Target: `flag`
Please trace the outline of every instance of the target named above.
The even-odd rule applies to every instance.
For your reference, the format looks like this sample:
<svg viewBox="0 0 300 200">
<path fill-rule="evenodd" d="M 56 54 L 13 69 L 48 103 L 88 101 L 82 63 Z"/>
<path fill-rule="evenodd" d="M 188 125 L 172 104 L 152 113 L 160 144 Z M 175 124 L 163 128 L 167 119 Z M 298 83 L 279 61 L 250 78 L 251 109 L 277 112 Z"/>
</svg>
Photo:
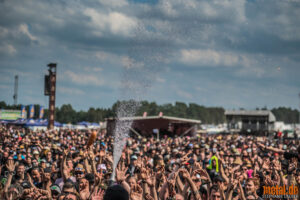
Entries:
<svg viewBox="0 0 300 200">
<path fill-rule="evenodd" d="M 22 105 L 21 108 L 21 118 L 24 119 L 26 118 L 26 111 L 25 106 Z"/>
<path fill-rule="evenodd" d="M 34 116 L 35 110 L 34 111 L 34 106 L 31 104 L 29 107 L 29 117 L 31 120 Z"/>
<path fill-rule="evenodd" d="M 42 106 L 40 106 L 39 117 L 39 119 L 42 119 L 44 116 L 44 107 Z"/>
</svg>

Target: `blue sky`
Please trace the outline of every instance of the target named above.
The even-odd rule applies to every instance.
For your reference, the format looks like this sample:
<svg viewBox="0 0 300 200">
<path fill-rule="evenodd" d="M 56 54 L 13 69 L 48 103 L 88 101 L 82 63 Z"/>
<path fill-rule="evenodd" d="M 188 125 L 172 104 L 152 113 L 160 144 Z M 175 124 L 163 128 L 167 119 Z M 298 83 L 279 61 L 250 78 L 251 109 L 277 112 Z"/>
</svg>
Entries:
<svg viewBox="0 0 300 200">
<path fill-rule="evenodd" d="M 296 0 L 273 1 L 261 0 L 257 1 L 235 0 L 99 0 L 74 1 L 58 0 L 47 1 L 26 0 L 0 0 L 0 99 L 12 104 L 14 76 L 19 75 L 19 103 L 48 105 L 48 99 L 43 94 L 43 78 L 47 71 L 47 63 L 58 62 L 57 106 L 68 103 L 72 104 L 77 110 L 93 107 L 110 107 L 116 100 L 130 98 L 154 101 L 160 104 L 178 101 L 198 103 L 207 106 L 222 106 L 229 109 L 242 107 L 250 109 L 266 106 L 270 108 L 281 106 L 299 108 L 300 74 L 300 1 Z"/>
</svg>

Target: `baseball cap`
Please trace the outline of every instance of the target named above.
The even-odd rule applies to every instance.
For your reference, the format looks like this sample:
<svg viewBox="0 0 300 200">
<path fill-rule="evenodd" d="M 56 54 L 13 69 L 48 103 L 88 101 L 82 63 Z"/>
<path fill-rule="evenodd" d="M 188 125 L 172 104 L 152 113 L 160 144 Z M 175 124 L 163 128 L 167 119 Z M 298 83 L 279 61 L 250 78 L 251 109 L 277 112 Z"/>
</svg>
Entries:
<svg viewBox="0 0 300 200">
<path fill-rule="evenodd" d="M 132 155 L 131 158 L 131 160 L 137 160 L 137 156 L 136 155 Z"/>
<path fill-rule="evenodd" d="M 61 190 L 59 186 L 55 184 L 51 186 L 50 189 L 52 191 L 56 191 L 57 193 L 61 193 Z"/>
</svg>

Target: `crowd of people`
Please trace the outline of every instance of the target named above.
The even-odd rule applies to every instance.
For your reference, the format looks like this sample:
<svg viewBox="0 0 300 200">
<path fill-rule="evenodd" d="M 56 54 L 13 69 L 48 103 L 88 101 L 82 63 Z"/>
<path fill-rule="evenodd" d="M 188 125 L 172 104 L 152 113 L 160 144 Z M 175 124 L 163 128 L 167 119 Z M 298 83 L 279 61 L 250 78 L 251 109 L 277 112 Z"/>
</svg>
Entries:
<svg viewBox="0 0 300 200">
<path fill-rule="evenodd" d="M 235 135 L 202 135 L 175 137 L 162 136 L 159 140 L 153 137 L 129 137 L 118 162 L 114 165 L 113 152 L 114 138 L 106 134 L 105 130 L 99 130 L 96 141 L 88 148 L 87 143 L 91 131 L 68 130 L 50 131 L 32 131 L 28 129 L 0 125 L 0 180 L 0 199 L 11 200 L 20 199 L 24 200 L 35 199 L 82 200 L 184 200 L 221 200 L 284 199 L 299 199 L 300 169 L 300 149 L 299 140 L 276 139 L 275 138 Z M 272 186 L 284 186 L 288 188 L 293 187 L 286 197 L 279 197 L 266 189 Z M 118 167 L 113 171 L 113 165 Z"/>
</svg>

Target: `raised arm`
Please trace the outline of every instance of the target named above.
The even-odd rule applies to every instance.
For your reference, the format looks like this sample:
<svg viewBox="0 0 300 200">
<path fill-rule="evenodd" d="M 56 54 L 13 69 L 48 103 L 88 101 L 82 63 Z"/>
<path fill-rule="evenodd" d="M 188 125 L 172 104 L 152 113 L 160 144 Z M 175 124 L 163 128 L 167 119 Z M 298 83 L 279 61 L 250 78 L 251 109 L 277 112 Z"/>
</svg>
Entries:
<svg viewBox="0 0 300 200">
<path fill-rule="evenodd" d="M 64 182 L 65 181 L 71 176 L 69 176 L 68 167 L 66 163 L 66 158 L 69 152 L 68 148 L 67 150 L 66 148 L 63 152 L 63 157 L 60 168 Z"/>
<path fill-rule="evenodd" d="M 186 179 L 188 183 L 191 188 L 192 191 L 195 198 L 195 199 L 200 200 L 201 200 L 201 197 L 196 186 L 191 177 L 189 173 L 186 169 L 180 169 L 179 172 L 181 172 L 184 179 Z"/>
<path fill-rule="evenodd" d="M 263 148 L 262 149 L 274 152 L 279 153 L 284 153 L 287 151 L 277 148 L 271 147 L 267 147 L 266 145 L 259 143 L 257 143 L 259 147 Z"/>
<path fill-rule="evenodd" d="M 4 188 L 4 192 L 7 193 L 8 189 L 9 188 L 11 184 L 12 178 L 15 168 L 15 164 L 13 160 L 8 160 L 8 164 L 7 162 L 6 166 L 9 172 L 8 176 L 7 181 Z"/>
</svg>

